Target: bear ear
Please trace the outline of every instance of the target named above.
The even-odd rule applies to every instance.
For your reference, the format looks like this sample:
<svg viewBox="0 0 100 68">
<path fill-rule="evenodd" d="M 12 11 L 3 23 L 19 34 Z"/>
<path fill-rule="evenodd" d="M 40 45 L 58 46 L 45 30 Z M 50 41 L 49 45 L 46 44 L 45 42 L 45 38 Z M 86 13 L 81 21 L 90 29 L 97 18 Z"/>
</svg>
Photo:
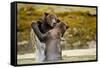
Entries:
<svg viewBox="0 0 100 68">
<path fill-rule="evenodd" d="M 45 12 L 44 11 L 45 16 L 49 15 L 49 13 Z"/>
<path fill-rule="evenodd" d="M 61 22 L 60 21 L 60 19 L 57 19 L 57 23 Z"/>
</svg>

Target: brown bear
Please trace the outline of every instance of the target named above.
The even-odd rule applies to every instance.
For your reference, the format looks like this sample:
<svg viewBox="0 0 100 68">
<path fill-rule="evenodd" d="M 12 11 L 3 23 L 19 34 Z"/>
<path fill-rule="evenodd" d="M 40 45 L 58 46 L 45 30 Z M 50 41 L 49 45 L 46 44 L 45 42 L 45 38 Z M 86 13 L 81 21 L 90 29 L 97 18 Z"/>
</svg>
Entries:
<svg viewBox="0 0 100 68">
<path fill-rule="evenodd" d="M 43 17 L 39 18 L 40 19 L 35 22 L 32 22 L 31 27 L 32 25 L 32 28 L 41 42 L 44 42 L 44 36 L 46 36 L 42 34 L 44 34 L 54 27 L 56 24 L 57 23 L 61 22 L 60 21 L 56 15 L 52 13 L 47 13 L 45 12 Z"/>
<path fill-rule="evenodd" d="M 62 22 L 60 23 L 58 23 L 54 28 L 47 32 L 46 46 L 45 54 L 46 56 L 45 61 L 52 61 L 61 60 L 62 59 L 61 48 L 61 42 L 60 44 L 61 40 L 62 33 L 63 35 L 66 30 L 67 28 L 68 30 L 68 26 L 66 25 Z"/>
<path fill-rule="evenodd" d="M 34 45 L 36 50 L 36 56 L 37 54 L 36 58 L 36 62 L 37 61 L 41 62 L 44 61 L 45 57 L 44 50 L 45 52 L 45 47 L 46 35 L 47 37 L 46 32 L 47 32 L 52 29 L 53 29 L 53 28 L 56 24 L 57 23 L 61 22 L 60 21 L 56 15 L 52 13 L 47 13 L 45 12 L 43 17 L 40 18 L 36 21 L 31 23 L 33 24 L 31 24 L 34 34 L 35 32 L 34 40 L 35 38 L 36 42 Z"/>
</svg>

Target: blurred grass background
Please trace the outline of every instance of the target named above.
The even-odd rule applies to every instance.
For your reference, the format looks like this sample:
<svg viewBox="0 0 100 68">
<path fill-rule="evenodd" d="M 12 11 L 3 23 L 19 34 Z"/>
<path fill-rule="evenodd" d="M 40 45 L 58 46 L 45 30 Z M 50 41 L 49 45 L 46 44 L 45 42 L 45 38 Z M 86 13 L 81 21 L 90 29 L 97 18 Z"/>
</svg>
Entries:
<svg viewBox="0 0 100 68">
<path fill-rule="evenodd" d="M 30 40 L 31 25 L 32 21 L 35 21 L 42 16 L 45 11 L 51 11 L 55 13 L 59 18 L 61 20 L 67 22 L 70 27 L 65 33 L 64 38 L 64 40 L 62 42 L 62 48 L 63 50 L 74 49 L 83 49 L 96 47 L 96 14 L 97 16 L 96 12 L 96 8 L 90 7 L 82 7 L 66 6 L 61 6 L 49 5 L 45 5 L 29 4 L 18 4 L 17 9 L 17 40 L 19 44 L 18 45 L 18 49 L 17 47 L 18 54 L 30 53 L 34 52 L 34 50 L 33 46 L 28 44 L 27 42 L 29 42 Z M 23 42 L 24 41 L 24 43 L 21 44 L 22 41 Z M 26 42 L 26 43 L 25 44 L 25 40 Z"/>
</svg>

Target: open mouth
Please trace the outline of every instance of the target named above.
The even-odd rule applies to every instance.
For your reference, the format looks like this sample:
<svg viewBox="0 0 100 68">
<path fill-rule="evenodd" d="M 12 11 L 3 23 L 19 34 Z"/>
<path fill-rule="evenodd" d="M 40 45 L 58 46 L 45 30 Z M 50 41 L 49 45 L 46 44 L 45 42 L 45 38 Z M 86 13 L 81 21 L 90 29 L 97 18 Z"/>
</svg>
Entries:
<svg viewBox="0 0 100 68">
<path fill-rule="evenodd" d="M 55 24 L 52 25 L 55 26 L 56 26 L 56 22 Z"/>
</svg>

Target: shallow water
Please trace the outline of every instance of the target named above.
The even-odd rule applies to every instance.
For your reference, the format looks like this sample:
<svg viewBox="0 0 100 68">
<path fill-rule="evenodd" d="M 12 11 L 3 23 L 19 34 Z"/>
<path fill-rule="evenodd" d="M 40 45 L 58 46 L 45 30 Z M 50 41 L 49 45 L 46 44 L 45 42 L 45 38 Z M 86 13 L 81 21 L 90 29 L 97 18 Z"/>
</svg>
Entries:
<svg viewBox="0 0 100 68">
<path fill-rule="evenodd" d="M 64 55 L 63 60 L 59 61 L 60 62 L 66 62 L 79 61 L 85 61 L 96 60 L 96 55 L 89 55 L 87 56 L 65 56 Z M 18 64 L 38 64 L 40 62 L 35 62 L 35 61 L 34 57 L 33 59 L 20 59 L 18 60 Z M 49 62 L 44 62 L 47 63 L 51 63 Z"/>
</svg>

